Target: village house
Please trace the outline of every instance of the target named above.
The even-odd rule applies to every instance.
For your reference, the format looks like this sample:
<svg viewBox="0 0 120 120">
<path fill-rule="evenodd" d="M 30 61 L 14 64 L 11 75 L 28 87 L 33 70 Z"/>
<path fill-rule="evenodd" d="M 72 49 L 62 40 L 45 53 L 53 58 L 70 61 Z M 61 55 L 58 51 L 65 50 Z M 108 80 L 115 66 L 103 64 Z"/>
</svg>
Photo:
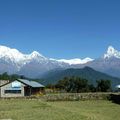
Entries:
<svg viewBox="0 0 120 120">
<path fill-rule="evenodd" d="M 4 84 L 2 83 L 0 86 L 0 97 L 22 97 L 34 95 L 41 93 L 45 92 L 44 91 L 44 86 L 41 84 L 35 81 L 32 81 L 24 79 L 18 79 L 10 82 L 8 82 Z"/>
</svg>

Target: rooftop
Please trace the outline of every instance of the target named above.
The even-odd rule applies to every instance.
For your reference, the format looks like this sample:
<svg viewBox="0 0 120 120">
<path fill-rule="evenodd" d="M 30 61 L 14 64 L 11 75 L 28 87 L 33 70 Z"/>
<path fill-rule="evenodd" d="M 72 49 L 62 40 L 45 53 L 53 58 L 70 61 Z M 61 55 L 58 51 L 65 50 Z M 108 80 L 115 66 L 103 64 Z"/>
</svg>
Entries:
<svg viewBox="0 0 120 120">
<path fill-rule="evenodd" d="M 32 81 L 24 79 L 19 79 L 17 80 L 32 87 L 46 87 L 44 86 L 38 82 L 34 81 Z"/>
</svg>

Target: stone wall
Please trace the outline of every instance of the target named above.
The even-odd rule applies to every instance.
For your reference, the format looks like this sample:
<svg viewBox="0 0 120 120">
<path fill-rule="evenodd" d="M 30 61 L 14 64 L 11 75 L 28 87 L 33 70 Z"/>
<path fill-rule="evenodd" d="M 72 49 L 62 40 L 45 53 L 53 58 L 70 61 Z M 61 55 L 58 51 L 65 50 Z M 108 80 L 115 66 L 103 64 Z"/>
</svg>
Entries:
<svg viewBox="0 0 120 120">
<path fill-rule="evenodd" d="M 44 99 L 47 101 L 72 101 L 87 100 L 108 100 L 110 96 L 110 93 L 64 93 L 60 94 L 48 94 L 44 96 Z"/>
</svg>

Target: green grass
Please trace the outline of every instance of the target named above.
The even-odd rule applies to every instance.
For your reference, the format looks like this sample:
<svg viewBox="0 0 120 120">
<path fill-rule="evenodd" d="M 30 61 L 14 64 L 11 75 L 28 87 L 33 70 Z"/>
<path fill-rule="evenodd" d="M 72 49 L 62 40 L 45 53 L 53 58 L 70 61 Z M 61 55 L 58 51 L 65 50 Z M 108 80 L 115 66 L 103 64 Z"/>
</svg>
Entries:
<svg viewBox="0 0 120 120">
<path fill-rule="evenodd" d="M 4 119 L 23 120 L 111 120 L 115 119 L 116 120 L 120 120 L 120 105 L 115 104 L 110 102 L 111 101 L 96 100 L 98 101 L 93 100 L 89 101 L 78 101 L 70 102 L 66 101 L 62 102 L 47 102 L 39 100 L 19 100 L 16 99 L 12 100 L 0 100 L 0 119 Z"/>
</svg>

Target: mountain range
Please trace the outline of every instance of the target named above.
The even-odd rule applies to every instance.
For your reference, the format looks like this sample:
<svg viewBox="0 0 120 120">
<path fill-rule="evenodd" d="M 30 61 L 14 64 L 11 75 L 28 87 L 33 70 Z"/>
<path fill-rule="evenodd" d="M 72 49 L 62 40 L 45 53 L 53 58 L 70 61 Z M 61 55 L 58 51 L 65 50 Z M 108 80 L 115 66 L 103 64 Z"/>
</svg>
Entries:
<svg viewBox="0 0 120 120">
<path fill-rule="evenodd" d="M 113 46 L 109 46 L 107 52 L 102 56 L 100 58 L 94 59 L 87 57 L 85 59 L 81 59 L 77 58 L 69 60 L 64 59 L 60 59 L 60 60 L 52 58 L 48 58 L 39 53 L 40 52 L 35 51 L 30 54 L 24 54 L 17 50 L 18 49 L 14 49 L 4 46 L 0 46 L 0 73 L 8 72 L 10 74 L 16 74 L 23 75 L 27 77 L 33 78 L 37 78 L 43 76 L 43 74 L 47 73 L 52 70 L 57 70 L 61 69 L 63 70 L 73 68 L 80 69 L 78 68 L 83 68 L 86 66 L 90 67 L 96 70 L 116 77 L 120 77 L 120 56 L 120 52 L 112 47 Z"/>
</svg>

